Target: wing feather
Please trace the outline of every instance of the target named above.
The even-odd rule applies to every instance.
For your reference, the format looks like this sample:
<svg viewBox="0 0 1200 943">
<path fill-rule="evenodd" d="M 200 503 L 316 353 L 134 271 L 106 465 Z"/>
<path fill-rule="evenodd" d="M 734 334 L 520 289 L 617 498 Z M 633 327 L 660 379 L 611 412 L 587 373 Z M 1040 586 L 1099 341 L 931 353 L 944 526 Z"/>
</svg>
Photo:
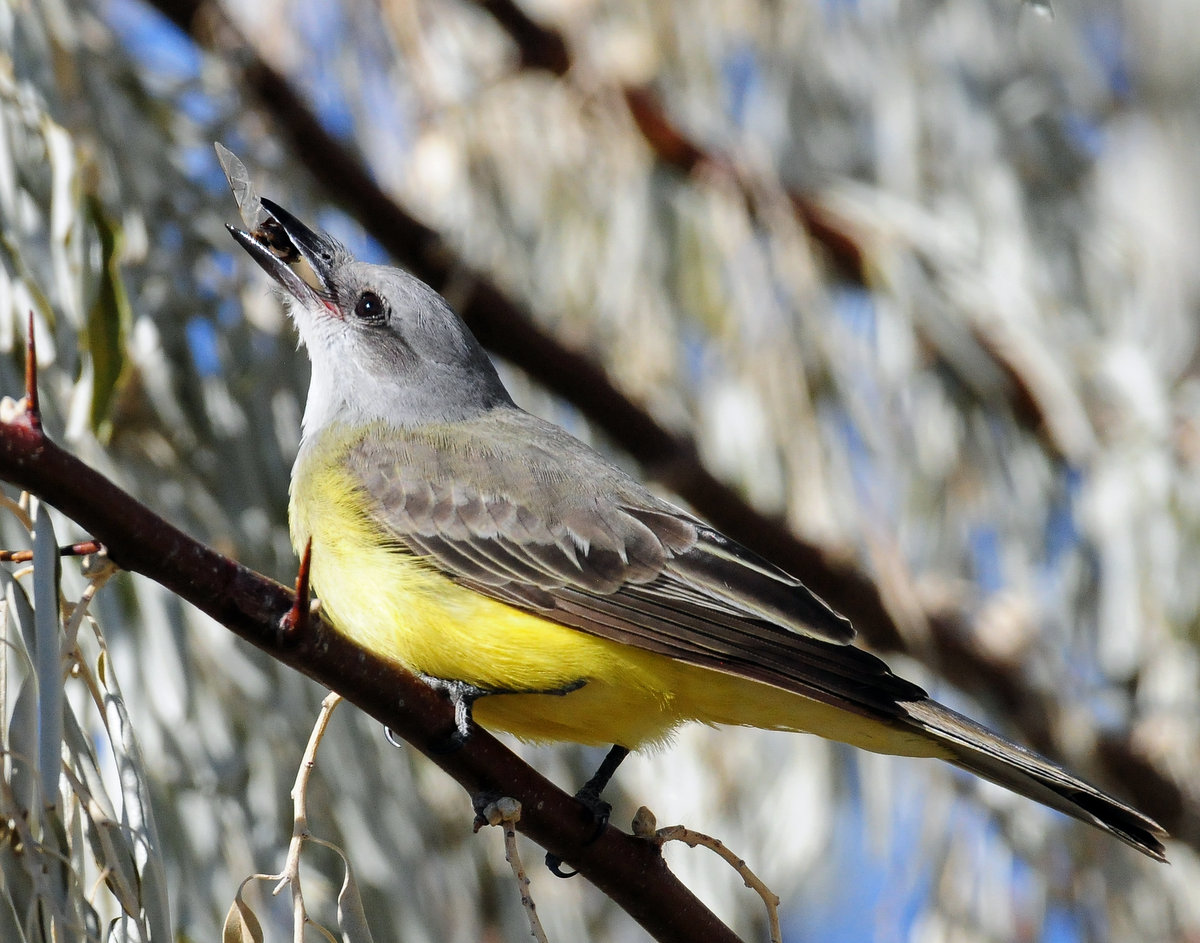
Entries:
<svg viewBox="0 0 1200 943">
<path fill-rule="evenodd" d="M 687 661 L 769 683 L 875 716 L 896 713 L 896 701 L 924 696 L 918 687 L 893 676 L 880 659 L 846 644 L 854 636 L 849 624 L 795 578 L 651 493 L 591 450 L 560 430 L 515 409 L 486 421 L 412 430 L 355 444 L 345 459 L 368 500 L 368 508 L 397 546 L 429 560 L 452 579 L 492 597 L 590 633 Z"/>
</svg>

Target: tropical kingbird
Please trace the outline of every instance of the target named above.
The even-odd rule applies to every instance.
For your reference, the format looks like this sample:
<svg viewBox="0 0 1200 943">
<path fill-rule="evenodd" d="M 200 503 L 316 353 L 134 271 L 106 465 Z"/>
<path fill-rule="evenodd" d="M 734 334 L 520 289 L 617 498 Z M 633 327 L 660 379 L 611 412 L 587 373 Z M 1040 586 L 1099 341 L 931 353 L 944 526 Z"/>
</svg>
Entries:
<svg viewBox="0 0 1200 943">
<path fill-rule="evenodd" d="M 939 758 L 1108 832 L 1152 858 L 1164 861 L 1163 830 L 1156 822 L 1049 761 L 931 700 L 919 686 L 894 675 L 880 659 L 852 645 L 853 628 L 797 579 L 651 491 L 584 443 L 516 406 L 481 346 L 440 294 L 404 270 L 356 261 L 339 241 L 310 229 L 275 203 L 254 197 L 240 162 L 219 148 L 250 232 L 228 227 L 235 238 L 279 286 L 311 360 L 312 373 L 290 493 L 290 536 L 299 553 L 311 542 L 311 580 L 329 622 L 364 648 L 387 654 L 452 696 L 463 737 L 472 722 L 531 741 L 563 740 L 631 749 L 662 742 L 685 721 L 809 732 L 880 753 Z"/>
</svg>

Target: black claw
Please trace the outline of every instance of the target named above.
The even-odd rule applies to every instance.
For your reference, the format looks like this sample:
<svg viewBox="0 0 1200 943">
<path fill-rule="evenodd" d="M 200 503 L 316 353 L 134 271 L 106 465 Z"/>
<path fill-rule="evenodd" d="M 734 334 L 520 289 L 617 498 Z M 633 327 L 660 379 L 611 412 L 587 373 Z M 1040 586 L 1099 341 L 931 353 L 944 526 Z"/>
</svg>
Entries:
<svg viewBox="0 0 1200 943">
<path fill-rule="evenodd" d="M 595 827 L 594 831 L 591 836 L 584 841 L 584 845 L 590 844 L 597 840 L 609 823 L 612 808 L 610 803 L 606 801 L 585 786 L 585 787 L 575 794 L 575 799 L 582 804 L 590 815 Z"/>
<path fill-rule="evenodd" d="M 598 840 L 608 825 L 611 813 L 611 804 L 601 798 L 601 794 L 622 762 L 629 753 L 628 748 L 615 744 L 610 750 L 595 773 L 574 796 L 591 815 L 595 828 L 593 834 L 582 843 L 584 847 Z M 572 878 L 578 871 L 566 872 L 562 870 L 563 860 L 558 856 L 548 852 L 545 859 L 547 868 L 556 876 L 562 878 Z"/>
<path fill-rule="evenodd" d="M 562 870 L 563 858 L 548 852 L 545 857 L 545 862 L 546 866 L 551 873 L 558 878 L 567 879 L 574 877 L 579 873 L 577 870 L 566 871 Z"/>
</svg>

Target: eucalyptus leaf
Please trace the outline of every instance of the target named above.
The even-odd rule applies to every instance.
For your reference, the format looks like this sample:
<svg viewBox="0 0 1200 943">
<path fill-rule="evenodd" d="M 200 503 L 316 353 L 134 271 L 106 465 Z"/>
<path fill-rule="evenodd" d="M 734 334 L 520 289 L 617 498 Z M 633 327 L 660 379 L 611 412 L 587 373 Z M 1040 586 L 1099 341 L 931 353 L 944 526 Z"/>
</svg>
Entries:
<svg viewBox="0 0 1200 943">
<path fill-rule="evenodd" d="M 33 574 L 35 634 L 34 661 L 38 689 L 38 768 L 43 802 L 48 806 L 57 806 L 62 763 L 63 713 L 63 669 L 61 655 L 62 627 L 59 590 L 60 562 L 57 542 L 48 507 L 40 501 L 35 518 L 34 541 L 34 570 Z"/>
<path fill-rule="evenodd" d="M 249 906 L 241 897 L 239 891 L 227 913 L 222 932 L 222 943 L 263 943 L 264 938 L 262 929 L 257 917 Z"/>
<path fill-rule="evenodd" d="M 127 353 L 127 338 L 132 318 L 130 305 L 120 268 L 122 236 L 120 228 L 110 220 L 97 199 L 91 197 L 87 203 L 90 220 L 100 238 L 100 253 L 99 282 L 95 298 L 88 312 L 85 341 L 92 367 L 91 428 L 106 438 L 110 431 L 109 421 L 113 400 L 129 368 Z"/>
</svg>

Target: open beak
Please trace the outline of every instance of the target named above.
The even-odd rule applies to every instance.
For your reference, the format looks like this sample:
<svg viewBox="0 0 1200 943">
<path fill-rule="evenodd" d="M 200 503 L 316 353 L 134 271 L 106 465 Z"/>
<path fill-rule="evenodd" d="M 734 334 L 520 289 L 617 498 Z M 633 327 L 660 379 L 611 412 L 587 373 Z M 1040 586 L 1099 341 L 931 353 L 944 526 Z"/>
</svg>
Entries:
<svg viewBox="0 0 1200 943">
<path fill-rule="evenodd" d="M 260 201 L 265 217 L 251 233 L 228 225 L 231 234 L 258 264 L 295 298 L 303 303 L 315 299 L 336 312 L 336 300 L 330 280 L 332 257 L 328 240 L 310 229 L 294 216 L 273 202 L 264 198 Z"/>
</svg>

